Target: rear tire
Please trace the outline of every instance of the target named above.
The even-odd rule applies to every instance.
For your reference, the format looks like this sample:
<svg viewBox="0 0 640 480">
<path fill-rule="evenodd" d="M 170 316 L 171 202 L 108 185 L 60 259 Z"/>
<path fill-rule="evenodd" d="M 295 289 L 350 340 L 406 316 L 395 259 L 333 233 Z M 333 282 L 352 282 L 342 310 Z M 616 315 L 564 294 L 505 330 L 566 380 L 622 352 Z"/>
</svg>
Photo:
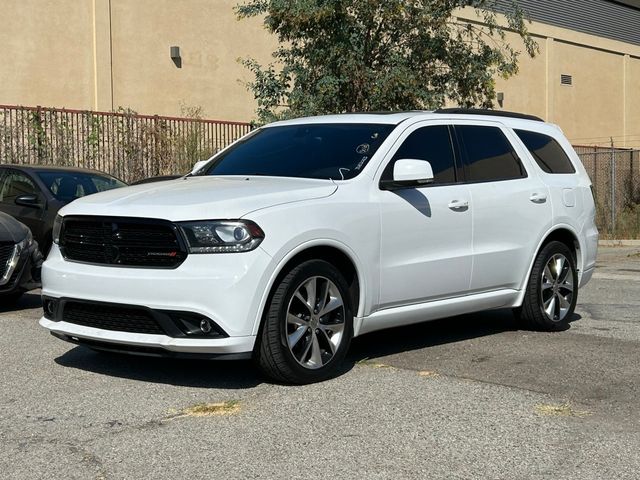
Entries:
<svg viewBox="0 0 640 480">
<path fill-rule="evenodd" d="M 342 274 L 331 264 L 322 260 L 311 260 L 298 265 L 286 274 L 276 286 L 267 306 L 262 330 L 256 352 L 256 360 L 261 371 L 270 378 L 283 383 L 302 384 L 314 383 L 335 375 L 347 352 L 353 335 L 353 308 L 348 286 Z"/>
<path fill-rule="evenodd" d="M 578 277 L 575 262 L 574 253 L 563 243 L 553 240 L 542 248 L 535 260 L 526 290 L 523 305 L 513 311 L 526 328 L 542 331 L 559 331 L 567 329 L 575 308 L 578 292 Z"/>
</svg>

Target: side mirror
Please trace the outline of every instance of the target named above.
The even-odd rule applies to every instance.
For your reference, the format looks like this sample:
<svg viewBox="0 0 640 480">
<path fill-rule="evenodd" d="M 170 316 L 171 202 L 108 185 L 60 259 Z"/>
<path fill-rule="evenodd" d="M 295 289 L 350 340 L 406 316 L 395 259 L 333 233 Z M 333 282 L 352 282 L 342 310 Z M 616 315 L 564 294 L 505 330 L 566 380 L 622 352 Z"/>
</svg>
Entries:
<svg viewBox="0 0 640 480">
<path fill-rule="evenodd" d="M 194 174 L 198 172 L 202 167 L 208 163 L 208 160 L 202 160 L 197 162 L 196 162 L 193 167 L 191 173 Z"/>
<path fill-rule="evenodd" d="M 432 183 L 434 180 L 433 170 L 429 162 L 425 160 L 411 159 L 400 159 L 395 162 L 393 173 L 393 180 L 385 180 L 381 181 L 381 188 L 385 190 L 390 190 L 417 187 Z"/>
<path fill-rule="evenodd" d="M 38 196 L 34 194 L 26 194 L 18 196 L 15 200 L 15 204 L 18 205 L 27 207 L 38 208 L 40 207 L 40 202 Z"/>
</svg>

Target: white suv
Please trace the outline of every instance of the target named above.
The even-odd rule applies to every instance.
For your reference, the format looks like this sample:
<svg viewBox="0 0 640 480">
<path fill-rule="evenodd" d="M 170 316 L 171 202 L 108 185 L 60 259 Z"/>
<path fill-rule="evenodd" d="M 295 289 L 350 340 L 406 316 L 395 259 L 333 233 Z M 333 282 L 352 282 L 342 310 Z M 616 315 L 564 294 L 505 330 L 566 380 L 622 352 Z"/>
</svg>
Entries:
<svg viewBox="0 0 640 480">
<path fill-rule="evenodd" d="M 354 336 L 381 329 L 487 309 L 512 308 L 527 326 L 551 331 L 567 328 L 576 304 L 578 289 L 590 279 L 595 265 L 598 234 L 594 221 L 595 209 L 588 174 L 559 128 L 532 117 L 484 111 L 445 111 L 338 115 L 282 121 L 253 131 L 181 179 L 114 190 L 79 199 L 62 209 L 56 222 L 54 246 L 43 268 L 44 315 L 39 323 L 57 337 L 96 349 L 154 355 L 255 358 L 262 371 L 281 382 L 303 383 L 321 380 L 336 372 Z"/>
</svg>

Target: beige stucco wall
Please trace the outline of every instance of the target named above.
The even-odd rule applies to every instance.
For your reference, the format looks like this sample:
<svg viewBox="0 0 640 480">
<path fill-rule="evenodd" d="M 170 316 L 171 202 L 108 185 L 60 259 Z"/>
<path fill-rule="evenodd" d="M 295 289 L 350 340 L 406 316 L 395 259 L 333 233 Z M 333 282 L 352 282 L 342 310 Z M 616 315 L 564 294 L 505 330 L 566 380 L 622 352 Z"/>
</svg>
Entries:
<svg viewBox="0 0 640 480">
<path fill-rule="evenodd" d="M 202 107 L 205 117 L 244 121 L 253 118 L 255 106 L 252 96 L 242 84 L 251 78 L 246 69 L 236 59 L 252 56 L 263 62 L 268 62 L 277 43 L 261 28 L 261 23 L 253 19 L 238 21 L 233 11 L 236 0 L 191 0 L 187 1 L 129 0 L 112 0 L 113 72 L 114 106 L 126 106 L 138 111 L 169 115 L 180 115 L 181 105 Z M 170 48 L 173 44 L 181 48 L 182 68 L 176 67 L 170 57 Z"/>
<path fill-rule="evenodd" d="M 93 57 L 92 2 L 85 0 L 66 1 L 46 0 L 1 0 L 0 5 L 1 24 L 0 31 L 0 104 L 10 104 L 60 106 L 88 108 L 92 106 L 93 88 Z"/>
<path fill-rule="evenodd" d="M 242 83 L 251 77 L 236 59 L 251 56 L 266 64 L 276 46 L 275 40 L 262 29 L 260 21 L 254 19 L 238 21 L 232 9 L 240 0 L 0 0 L 0 10 L 5 20 L 0 31 L 0 104 L 38 105 L 81 109 L 110 110 L 125 106 L 141 113 L 180 116 L 184 107 L 201 107 L 205 117 L 248 122 L 254 117 L 255 101 Z M 547 25 L 536 23 L 528 27 L 540 46 L 538 57 L 531 59 L 522 54 L 519 74 L 508 80 L 496 79 L 496 91 L 504 93 L 503 109 L 532 113 L 560 125 L 574 143 L 607 145 L 611 136 L 617 146 L 640 147 L 640 46 L 628 44 Z M 172 44 L 181 47 L 182 68 L 176 68 L 168 53 Z M 460 21 L 479 21 L 472 9 L 458 12 Z M 560 74 L 573 75 L 573 87 L 560 85 Z M 507 40 L 521 48 L 518 37 L 510 33 Z"/>
<path fill-rule="evenodd" d="M 201 107 L 205 117 L 244 121 L 252 119 L 256 104 L 243 83 L 251 78 L 236 59 L 252 56 L 262 62 L 269 62 L 276 43 L 256 19 L 238 21 L 233 11 L 236 0 L 0 0 L 0 10 L 4 19 L 0 33 L 0 104 L 36 105 L 108 111 L 120 107 L 130 108 L 141 113 L 181 116 L 184 107 Z M 177 68 L 170 57 L 170 48 L 173 44 L 181 48 L 182 68 Z"/>
</svg>

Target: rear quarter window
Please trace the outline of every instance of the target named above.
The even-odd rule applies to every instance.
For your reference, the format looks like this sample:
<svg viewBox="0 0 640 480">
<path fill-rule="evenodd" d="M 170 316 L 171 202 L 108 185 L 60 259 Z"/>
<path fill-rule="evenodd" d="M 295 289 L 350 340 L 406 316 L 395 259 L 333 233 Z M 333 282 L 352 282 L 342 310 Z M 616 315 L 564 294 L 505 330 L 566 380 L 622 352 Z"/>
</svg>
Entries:
<svg viewBox="0 0 640 480">
<path fill-rule="evenodd" d="M 575 169 L 568 156 L 564 150 L 555 139 L 547 135 L 535 132 L 524 130 L 515 130 L 515 132 L 528 149 L 538 165 L 544 172 L 552 174 L 570 174 L 575 173 Z"/>
</svg>

